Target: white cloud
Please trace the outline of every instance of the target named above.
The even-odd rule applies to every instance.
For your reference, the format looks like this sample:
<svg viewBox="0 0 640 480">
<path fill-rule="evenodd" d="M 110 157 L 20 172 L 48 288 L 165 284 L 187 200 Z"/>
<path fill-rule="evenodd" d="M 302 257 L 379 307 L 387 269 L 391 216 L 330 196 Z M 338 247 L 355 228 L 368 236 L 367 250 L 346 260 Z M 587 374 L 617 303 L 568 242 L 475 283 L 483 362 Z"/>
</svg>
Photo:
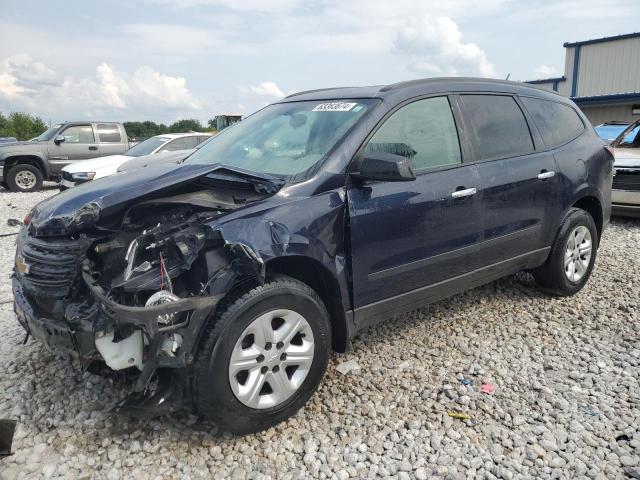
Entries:
<svg viewBox="0 0 640 480">
<path fill-rule="evenodd" d="M 261 96 L 276 98 L 280 98 L 285 96 L 285 95 L 275 82 L 271 81 L 261 82 L 259 85 L 249 87 L 249 90 L 255 94 Z"/>
<path fill-rule="evenodd" d="M 131 74 L 117 70 L 107 63 L 102 63 L 96 67 L 94 76 L 80 77 L 69 76 L 63 77 L 51 69 L 25 55 L 4 59 L 0 64 L 0 104 L 7 102 L 10 109 L 32 109 L 36 107 L 38 114 L 59 119 L 74 114 L 76 118 L 94 115 L 114 115 L 120 119 L 125 114 L 153 112 L 156 117 L 159 112 L 174 116 L 178 112 L 184 115 L 201 108 L 201 104 L 188 90 L 185 77 L 172 76 L 159 72 L 148 66 L 141 66 Z"/>
<path fill-rule="evenodd" d="M 542 64 L 538 66 L 534 69 L 534 77 L 538 79 L 556 77 L 560 75 L 559 70 L 554 67 Z"/>
<path fill-rule="evenodd" d="M 430 75 L 450 75 L 454 76 L 467 75 L 487 77 L 495 77 L 494 65 L 489 62 L 484 51 L 476 43 L 463 43 L 461 33 L 456 23 L 448 17 L 439 17 L 435 18 L 429 15 L 425 15 L 420 18 L 409 19 L 404 26 L 398 30 L 395 45 L 396 51 L 409 56 L 411 62 L 409 66 L 413 70 Z"/>
<path fill-rule="evenodd" d="M 231 10 L 269 12 L 281 12 L 290 11 L 299 4 L 299 0 L 147 0 L 148 2 L 182 8 L 206 6 L 224 7 Z"/>
</svg>

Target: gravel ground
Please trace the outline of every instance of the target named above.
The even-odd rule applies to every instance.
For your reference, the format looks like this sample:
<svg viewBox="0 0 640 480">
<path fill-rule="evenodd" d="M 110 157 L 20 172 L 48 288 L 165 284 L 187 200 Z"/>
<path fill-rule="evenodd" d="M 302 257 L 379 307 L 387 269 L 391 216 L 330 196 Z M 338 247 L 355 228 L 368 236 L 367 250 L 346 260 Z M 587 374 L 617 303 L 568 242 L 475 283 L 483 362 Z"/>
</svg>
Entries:
<svg viewBox="0 0 640 480">
<path fill-rule="evenodd" d="M 390 476 L 421 479 L 436 476 L 451 478 L 640 478 L 640 221 L 616 219 L 605 233 L 592 279 L 583 291 L 572 298 L 556 299 L 541 294 L 524 273 L 449 299 L 371 330 L 359 337 L 348 355 L 335 355 L 318 393 L 294 418 L 261 434 L 239 437 L 218 433 L 214 427 L 186 414 L 146 421 L 133 421 L 107 411 L 125 392 L 107 380 L 87 374 L 77 379 L 69 362 L 56 358 L 33 340 L 22 347 L 23 334 L 8 303 L 0 304 L 0 417 L 19 420 L 13 456 L 0 460 L 0 478 L 134 478 L 334 478 Z M 17 230 L 6 225 L 7 218 L 21 218 L 33 204 L 56 191 L 51 190 L 35 194 L 0 193 L 0 233 Z M 0 238 L 0 302 L 10 299 L 9 273 L 13 263 L 14 237 Z M 353 359 L 362 367 L 343 376 L 335 367 Z M 494 394 L 480 393 L 482 382 L 496 386 Z M 447 412 L 467 413 L 468 419 L 451 418 Z"/>
</svg>

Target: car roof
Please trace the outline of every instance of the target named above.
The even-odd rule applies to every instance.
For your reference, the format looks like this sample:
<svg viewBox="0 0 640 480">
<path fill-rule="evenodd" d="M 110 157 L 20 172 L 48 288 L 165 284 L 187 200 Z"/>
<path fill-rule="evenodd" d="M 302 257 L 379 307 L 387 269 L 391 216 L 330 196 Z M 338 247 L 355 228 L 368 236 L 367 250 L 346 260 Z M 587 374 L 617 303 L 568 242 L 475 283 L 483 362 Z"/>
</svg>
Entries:
<svg viewBox="0 0 640 480">
<path fill-rule="evenodd" d="M 439 77 L 413 80 L 386 85 L 382 85 L 359 87 L 347 87 L 310 90 L 292 94 L 282 99 L 279 103 L 298 101 L 316 100 L 374 98 L 400 100 L 417 96 L 450 91 L 471 92 L 475 91 L 518 94 L 542 97 L 568 103 L 567 99 L 556 93 L 535 85 L 525 83 L 494 79 L 457 77 Z"/>
<path fill-rule="evenodd" d="M 211 136 L 212 134 L 208 132 L 190 132 L 186 133 L 175 133 L 161 134 L 154 136 L 157 137 L 162 137 L 172 139 L 184 137 L 195 136 Z"/>
</svg>

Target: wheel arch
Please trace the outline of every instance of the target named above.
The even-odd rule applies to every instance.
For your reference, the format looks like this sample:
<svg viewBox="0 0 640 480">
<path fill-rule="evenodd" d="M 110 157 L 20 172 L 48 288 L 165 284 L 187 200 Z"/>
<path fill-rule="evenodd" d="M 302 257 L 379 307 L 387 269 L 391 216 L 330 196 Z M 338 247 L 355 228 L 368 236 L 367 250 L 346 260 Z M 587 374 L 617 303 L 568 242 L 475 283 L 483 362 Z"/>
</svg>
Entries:
<svg viewBox="0 0 640 480">
<path fill-rule="evenodd" d="M 342 303 L 341 291 L 337 280 L 327 267 L 314 258 L 297 255 L 276 257 L 266 262 L 266 279 L 281 275 L 286 275 L 306 284 L 318 294 L 324 303 L 330 316 L 332 332 L 332 346 L 335 351 L 343 353 L 348 349 L 349 341 L 349 324 Z"/>
<path fill-rule="evenodd" d="M 48 178 L 48 170 L 45 163 L 43 158 L 37 155 L 29 154 L 28 155 L 22 154 L 18 154 L 9 156 L 4 160 L 4 165 L 7 172 L 16 165 L 23 164 L 27 164 L 32 165 L 40 169 L 42 173 L 45 180 Z"/>
<path fill-rule="evenodd" d="M 587 194 L 578 199 L 573 203 L 572 208 L 579 208 L 588 212 L 595 222 L 598 235 L 598 244 L 599 244 L 602 234 L 604 226 L 604 214 L 602 204 L 600 200 L 595 195 Z"/>
</svg>

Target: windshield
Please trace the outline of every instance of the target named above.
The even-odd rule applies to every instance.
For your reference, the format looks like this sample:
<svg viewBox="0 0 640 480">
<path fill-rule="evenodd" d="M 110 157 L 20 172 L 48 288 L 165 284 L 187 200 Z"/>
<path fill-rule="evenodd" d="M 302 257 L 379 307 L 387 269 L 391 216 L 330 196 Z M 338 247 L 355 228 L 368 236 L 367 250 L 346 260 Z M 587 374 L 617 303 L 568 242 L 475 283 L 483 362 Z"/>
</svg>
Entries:
<svg viewBox="0 0 640 480">
<path fill-rule="evenodd" d="M 632 147 L 636 148 L 640 147 L 640 123 L 633 128 L 629 125 L 630 131 L 626 132 L 622 140 L 618 141 L 617 147 Z"/>
<path fill-rule="evenodd" d="M 164 137 L 152 137 L 136 145 L 127 151 L 124 155 L 135 157 L 151 154 L 152 152 L 165 143 L 170 140 L 170 138 Z"/>
<path fill-rule="evenodd" d="M 353 100 L 309 101 L 274 104 L 267 107 L 226 129 L 209 141 L 185 160 L 185 163 L 213 164 L 217 163 L 237 167 L 254 172 L 289 178 L 303 174 L 318 164 L 346 133 L 362 116 L 376 100 L 370 99 Z"/>
<path fill-rule="evenodd" d="M 35 141 L 48 141 L 52 139 L 55 135 L 62 125 L 60 124 L 56 124 L 34 139 L 32 140 Z"/>
</svg>

